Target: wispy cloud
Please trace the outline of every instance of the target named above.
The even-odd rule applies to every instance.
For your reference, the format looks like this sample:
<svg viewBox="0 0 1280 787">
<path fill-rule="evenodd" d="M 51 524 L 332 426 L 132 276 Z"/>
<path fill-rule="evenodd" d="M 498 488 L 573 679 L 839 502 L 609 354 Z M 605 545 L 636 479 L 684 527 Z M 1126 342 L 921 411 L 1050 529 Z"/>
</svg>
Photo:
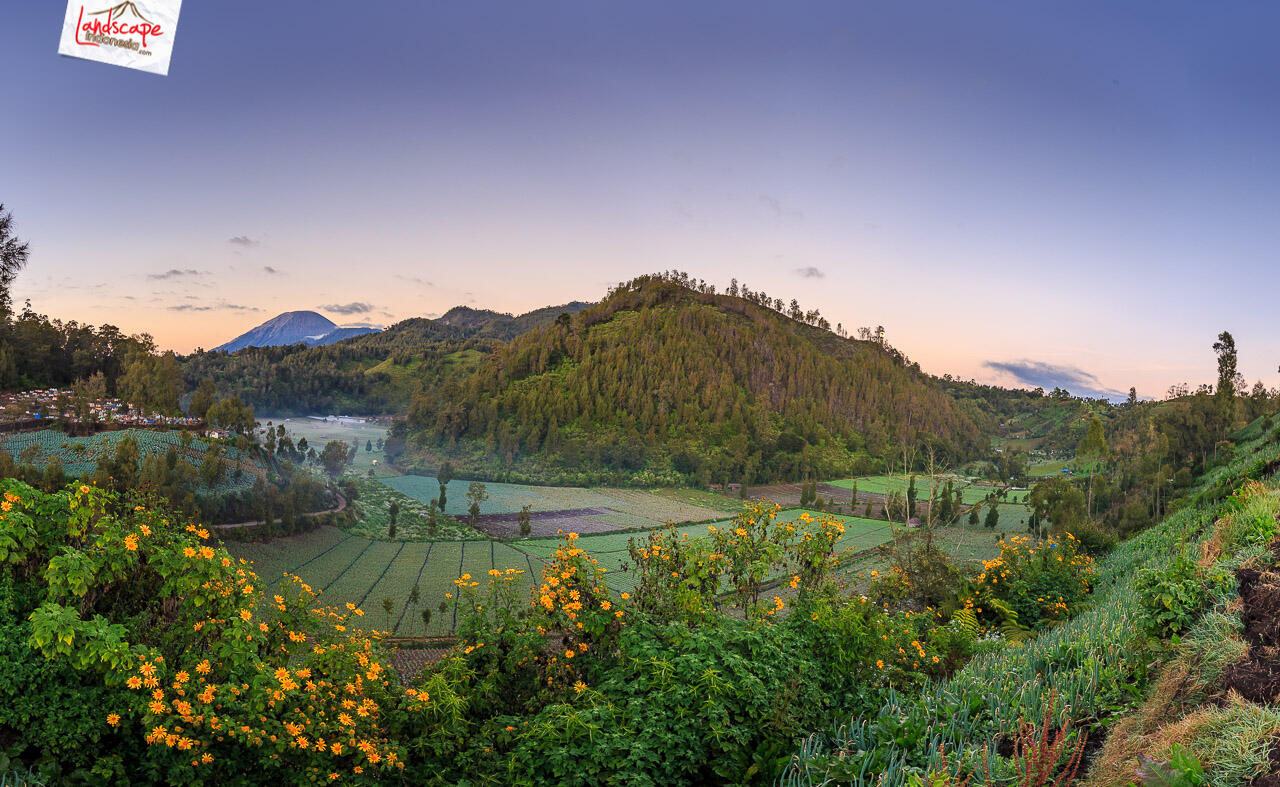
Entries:
<svg viewBox="0 0 1280 787">
<path fill-rule="evenodd" d="M 434 286 L 432 282 L 419 277 L 414 277 L 397 274 L 396 273 L 395 278 L 406 282 L 421 286 L 430 287 Z"/>
<path fill-rule="evenodd" d="M 815 279 L 824 278 L 825 274 L 822 270 L 812 266 L 808 266 L 794 269 L 794 273 L 802 278 Z"/>
<path fill-rule="evenodd" d="M 271 266 L 263 266 L 262 270 L 266 273 L 270 275 L 285 275 L 284 272 L 277 269 Z"/>
<path fill-rule="evenodd" d="M 229 239 L 228 242 L 240 248 L 253 248 L 261 245 L 261 241 L 256 239 L 251 238 L 245 235 L 238 235 Z"/>
<path fill-rule="evenodd" d="M 780 199 L 769 194 L 760 194 L 758 197 L 759 202 L 770 214 L 779 219 L 803 219 L 803 215 L 801 212 L 787 208 Z"/>
<path fill-rule="evenodd" d="M 186 304 L 172 305 L 167 307 L 168 311 L 181 312 L 201 312 L 220 311 L 261 312 L 260 308 L 243 305 L 222 302 L 215 304 Z"/>
<path fill-rule="evenodd" d="M 209 271 L 201 271 L 193 269 L 171 269 L 165 272 L 156 274 L 148 274 L 147 278 L 154 280 L 168 280 L 189 277 L 195 277 L 207 275 Z"/>
<path fill-rule="evenodd" d="M 319 306 L 319 310 L 344 315 L 365 314 L 375 310 L 376 307 L 370 304 L 362 302 L 353 302 L 345 304 L 332 304 Z"/>
<path fill-rule="evenodd" d="M 1023 359 L 1009 362 L 988 361 L 984 363 L 985 367 L 1010 376 L 1020 384 L 1038 387 L 1048 390 L 1055 388 L 1062 388 L 1078 396 L 1094 398 L 1121 399 L 1126 395 L 1121 392 L 1104 387 L 1096 376 L 1074 366 L 1052 364 L 1044 362 Z"/>
</svg>

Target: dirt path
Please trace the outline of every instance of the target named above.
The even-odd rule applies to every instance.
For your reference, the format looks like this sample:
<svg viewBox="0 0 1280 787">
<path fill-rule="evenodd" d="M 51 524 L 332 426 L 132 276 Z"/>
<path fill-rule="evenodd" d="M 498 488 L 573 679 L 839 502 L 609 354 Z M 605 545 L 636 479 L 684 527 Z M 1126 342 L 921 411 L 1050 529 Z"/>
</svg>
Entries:
<svg viewBox="0 0 1280 787">
<path fill-rule="evenodd" d="M 304 513 L 298 516 L 303 516 L 312 517 L 326 515 L 332 513 L 339 513 L 345 510 L 347 506 L 347 500 L 340 492 L 334 492 L 338 500 L 338 506 L 324 511 Z M 213 529 L 232 529 L 250 527 L 265 524 L 264 521 L 257 520 L 238 523 L 233 523 L 209 526 Z"/>
</svg>

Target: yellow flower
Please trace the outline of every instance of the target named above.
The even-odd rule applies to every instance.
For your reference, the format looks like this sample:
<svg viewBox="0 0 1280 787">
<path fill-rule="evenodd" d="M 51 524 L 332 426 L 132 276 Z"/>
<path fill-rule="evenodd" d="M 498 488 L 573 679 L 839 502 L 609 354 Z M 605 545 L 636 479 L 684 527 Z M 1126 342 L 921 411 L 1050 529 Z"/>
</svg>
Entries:
<svg viewBox="0 0 1280 787">
<path fill-rule="evenodd" d="M 127 550 L 132 551 L 136 551 L 138 548 L 138 543 L 136 535 L 132 534 L 125 537 L 124 544 Z"/>
<path fill-rule="evenodd" d="M 252 612 L 246 609 L 240 611 L 240 617 L 245 621 L 249 621 L 252 617 Z"/>
<path fill-rule="evenodd" d="M 113 727 L 118 726 L 120 719 L 120 715 L 116 713 L 111 713 L 107 715 L 106 720 L 109 725 Z"/>
</svg>

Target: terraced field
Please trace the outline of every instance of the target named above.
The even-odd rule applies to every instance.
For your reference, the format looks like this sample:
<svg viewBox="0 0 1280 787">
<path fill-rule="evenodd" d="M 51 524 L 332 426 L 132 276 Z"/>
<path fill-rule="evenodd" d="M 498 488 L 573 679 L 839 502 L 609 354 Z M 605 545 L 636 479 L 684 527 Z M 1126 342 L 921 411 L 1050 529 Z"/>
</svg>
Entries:
<svg viewBox="0 0 1280 787">
<path fill-rule="evenodd" d="M 558 538 L 542 538 L 508 544 L 494 541 L 451 541 L 413 542 L 372 540 L 324 526 L 312 532 L 263 544 L 227 543 L 233 554 L 248 560 L 270 593 L 288 571 L 322 592 L 322 602 L 329 604 L 353 603 L 363 609 L 370 626 L 389 629 L 400 635 L 447 635 L 455 631 L 457 598 L 446 598 L 454 589 L 454 580 L 466 572 L 483 582 L 489 570 L 521 569 L 522 588 L 527 591 L 540 575 L 540 569 L 559 544 Z M 582 536 L 576 543 L 595 557 L 607 571 L 610 586 L 616 593 L 632 589 L 635 577 L 623 570 L 633 533 L 607 533 Z M 840 516 L 847 529 L 836 549 L 847 553 L 861 552 L 891 539 L 891 525 L 882 521 Z M 694 537 L 706 533 L 707 524 L 687 524 L 677 529 Z M 795 521 L 805 512 L 790 509 L 782 513 L 782 521 Z M 424 628 L 421 615 L 422 608 L 432 609 L 431 624 Z M 393 613 L 388 617 L 381 606 L 385 597 L 393 600 Z M 419 604 L 410 604 L 411 589 L 419 586 Z M 726 518 L 717 521 L 721 526 L 731 520 Z"/>
<path fill-rule="evenodd" d="M 861 477 L 854 479 L 839 479 L 830 481 L 826 484 L 844 490 L 850 490 L 856 481 L 859 493 L 868 493 L 878 495 L 888 495 L 896 493 L 904 496 L 909 483 L 909 478 L 905 476 L 878 475 Z M 969 505 L 981 501 L 991 492 L 994 487 L 982 484 L 975 484 L 960 476 L 950 476 L 953 483 L 961 489 L 963 503 Z M 916 481 L 919 500 L 927 498 L 929 489 L 929 478 L 924 476 L 917 476 Z M 939 484 L 945 483 L 946 477 L 939 477 Z"/>
<path fill-rule="evenodd" d="M 346 529 L 350 532 L 363 537 L 389 539 L 390 505 L 394 500 L 398 505 L 396 540 L 409 541 L 485 539 L 484 535 L 452 517 L 437 513 L 436 526 L 433 534 L 429 522 L 428 505 L 364 476 L 356 476 L 356 482 L 359 492 L 359 499 L 354 503 L 360 518 Z M 510 535 L 519 534 L 518 529 Z"/>
<path fill-rule="evenodd" d="M 421 612 L 424 607 L 432 608 L 432 622 L 426 633 L 433 635 L 450 635 L 456 623 L 456 598 L 446 599 L 445 594 L 454 591 L 454 581 L 464 572 L 482 579 L 490 569 L 516 568 L 525 571 L 521 578 L 526 588 L 530 586 L 530 570 L 536 567 L 527 554 L 502 543 L 487 541 L 394 542 L 369 540 L 327 526 L 303 535 L 279 539 L 263 544 L 228 542 L 227 547 L 234 554 L 249 561 L 269 592 L 280 583 L 285 572 L 297 575 L 321 593 L 324 604 L 354 603 L 364 611 L 368 625 L 406 635 L 424 635 Z M 384 597 L 393 599 L 393 613 L 389 619 L 381 607 Z M 415 583 L 421 591 L 418 605 L 410 604 L 410 594 Z M 446 612 L 440 613 L 439 603 L 446 602 Z"/>
<path fill-rule="evenodd" d="M 83 437 L 71 437 L 60 431 L 46 430 L 0 436 L 0 449 L 12 455 L 15 460 L 27 460 L 41 469 L 53 458 L 59 458 L 68 476 L 77 477 L 95 473 L 99 461 L 114 454 L 120 441 L 131 437 L 137 444 L 139 452 L 143 457 L 166 453 L 172 448 L 182 458 L 199 467 L 209 444 L 193 437 L 184 447 L 180 430 L 127 429 L 100 433 Z M 242 470 L 238 477 L 229 471 L 218 484 L 206 489 L 211 494 L 224 494 L 251 487 L 256 476 L 264 474 L 265 469 L 247 454 L 231 446 L 222 446 L 224 459 L 232 466 Z"/>
<path fill-rule="evenodd" d="M 480 506 L 479 531 L 502 539 L 520 535 L 516 516 L 523 506 L 528 505 L 533 515 L 531 523 L 533 536 L 555 535 L 560 530 L 588 533 L 654 527 L 670 522 L 708 521 L 736 509 L 739 504 L 726 498 L 695 492 L 682 499 L 680 493 L 690 490 L 662 490 L 658 492 L 607 488 L 544 487 L 484 481 L 488 498 Z M 429 500 L 438 498 L 439 488 L 437 480 L 426 475 L 379 479 L 379 483 L 418 502 L 422 512 Z M 468 504 L 465 498 L 470 481 L 454 480 L 447 489 L 447 512 L 463 520 Z"/>
</svg>

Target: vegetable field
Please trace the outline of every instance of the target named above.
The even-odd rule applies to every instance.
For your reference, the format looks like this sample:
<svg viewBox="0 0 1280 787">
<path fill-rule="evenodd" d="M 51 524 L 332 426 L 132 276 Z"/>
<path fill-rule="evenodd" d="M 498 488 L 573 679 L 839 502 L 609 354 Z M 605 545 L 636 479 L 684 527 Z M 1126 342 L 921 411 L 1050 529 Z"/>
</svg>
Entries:
<svg viewBox="0 0 1280 787">
<path fill-rule="evenodd" d="M 269 589 L 277 585 L 285 572 L 300 576 L 304 581 L 323 592 L 322 600 L 328 604 L 353 603 L 362 609 L 371 626 L 404 635 L 448 635 L 456 624 L 455 598 L 445 597 L 454 590 L 454 580 L 466 573 L 483 582 L 490 570 L 521 569 L 523 587 L 529 588 L 560 541 L 552 536 L 507 544 L 491 540 L 410 542 L 373 540 L 325 526 L 307 534 L 274 540 L 265 544 L 231 543 L 227 545 L 236 555 L 252 562 L 254 570 Z M 615 593 L 632 589 L 634 578 L 622 568 L 628 557 L 628 544 L 635 533 L 584 534 L 576 544 L 597 559 L 607 571 L 607 580 Z M 891 540 L 890 523 L 853 517 L 838 517 L 847 528 L 837 547 L 837 552 L 860 552 Z M 707 533 L 707 524 L 690 524 L 678 527 L 680 532 L 695 536 Z M 792 510 L 782 512 L 781 521 L 797 521 L 804 511 Z M 384 598 L 393 599 L 393 612 L 389 617 L 382 607 Z M 422 609 L 431 608 L 431 624 L 423 628 Z M 411 604 L 411 591 L 416 584 L 419 589 L 419 603 Z M 714 524 L 724 527 L 730 520 L 725 518 Z"/>
<path fill-rule="evenodd" d="M 483 579 L 491 569 L 516 568 L 525 572 L 521 577 L 527 587 L 530 583 L 530 570 L 538 567 L 528 555 L 507 545 L 489 541 L 447 541 L 427 542 L 375 541 L 325 526 L 309 533 L 262 543 L 227 543 L 233 554 L 252 562 L 252 567 L 269 591 L 278 585 L 285 572 L 297 575 L 322 593 L 322 603 L 337 605 L 352 603 L 363 610 L 368 626 L 390 630 L 402 635 L 448 635 L 454 630 L 456 597 L 446 598 L 454 589 L 453 581 L 466 572 Z M 432 609 L 431 625 L 424 630 L 421 612 L 425 608 Z M 393 613 L 388 617 L 382 606 L 385 597 L 393 600 Z M 419 587 L 419 603 L 411 603 L 411 591 L 415 584 Z"/>
<path fill-rule="evenodd" d="M 611 488 L 550 487 L 484 482 L 487 498 L 480 506 L 480 529 L 494 537 L 516 537 L 519 531 L 515 515 L 527 504 L 534 515 L 531 522 L 533 535 L 553 535 L 559 530 L 588 533 L 659 526 L 669 522 L 706 521 L 738 508 L 734 501 L 694 492 L 685 499 L 674 490 L 649 491 Z M 425 512 L 428 501 L 439 497 L 439 484 L 435 478 L 426 476 L 402 476 L 379 479 L 379 483 L 418 502 L 421 511 Z M 446 512 L 460 520 L 465 519 L 468 506 L 466 496 L 470 481 L 454 480 L 447 487 Z"/>
<path fill-rule="evenodd" d="M 95 471 L 100 460 L 113 455 L 122 439 L 133 438 L 142 457 L 167 453 L 172 447 L 180 456 L 199 468 L 209 443 L 193 437 L 185 447 L 182 441 L 182 432 L 141 429 L 127 429 L 100 433 L 83 437 L 71 437 L 60 431 L 46 430 L 0 436 L 0 449 L 12 455 L 15 461 L 27 461 L 41 469 L 53 458 L 59 459 L 68 475 L 74 477 L 89 475 Z M 251 487 L 256 475 L 264 472 L 264 468 L 247 454 L 231 446 L 222 446 L 224 459 L 233 467 L 241 467 L 239 478 L 232 472 L 225 474 L 224 479 L 207 491 L 213 494 L 223 494 Z"/>
<path fill-rule="evenodd" d="M 905 495 L 909 482 L 909 477 L 903 476 L 878 475 L 861 477 L 854 479 L 838 479 L 825 482 L 829 485 L 849 490 L 856 481 L 858 491 L 878 495 L 890 495 L 894 493 Z M 949 476 L 956 487 L 961 489 L 963 503 L 969 505 L 981 501 L 992 491 L 994 487 L 974 484 L 962 476 Z M 916 476 L 916 487 L 919 500 L 927 500 L 929 493 L 929 478 L 925 476 Z M 945 483 L 947 477 L 939 477 L 938 485 Z"/>
</svg>

